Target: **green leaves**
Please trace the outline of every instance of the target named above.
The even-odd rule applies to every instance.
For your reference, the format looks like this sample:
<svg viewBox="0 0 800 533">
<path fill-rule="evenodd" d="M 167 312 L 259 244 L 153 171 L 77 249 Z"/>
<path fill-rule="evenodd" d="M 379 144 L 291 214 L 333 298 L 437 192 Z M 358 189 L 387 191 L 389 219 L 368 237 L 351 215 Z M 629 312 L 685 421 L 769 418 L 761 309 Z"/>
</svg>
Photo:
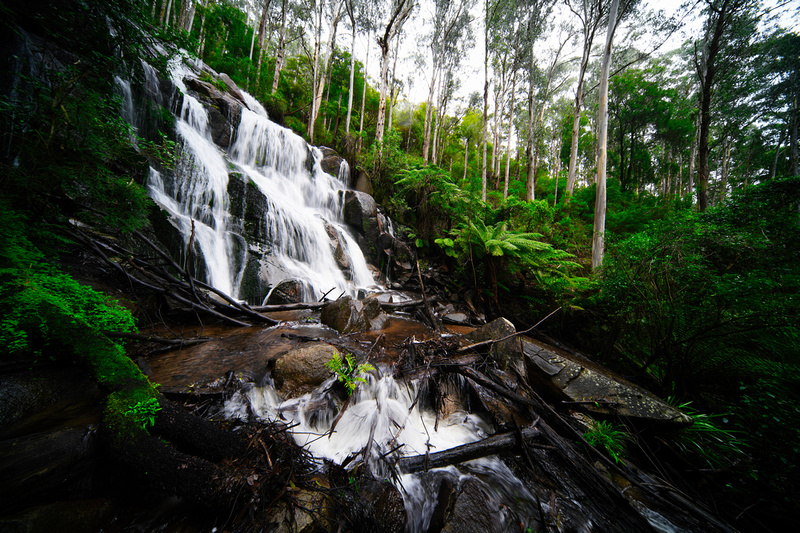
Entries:
<svg viewBox="0 0 800 533">
<path fill-rule="evenodd" d="M 366 378 L 361 377 L 361 374 L 376 370 L 373 366 L 367 363 L 361 363 L 356 366 L 353 355 L 348 353 L 343 361 L 338 353 L 334 353 L 333 358 L 324 365 L 337 376 L 337 380 L 344 385 L 348 395 L 352 395 L 357 387 L 359 382 L 367 384 Z"/>
</svg>

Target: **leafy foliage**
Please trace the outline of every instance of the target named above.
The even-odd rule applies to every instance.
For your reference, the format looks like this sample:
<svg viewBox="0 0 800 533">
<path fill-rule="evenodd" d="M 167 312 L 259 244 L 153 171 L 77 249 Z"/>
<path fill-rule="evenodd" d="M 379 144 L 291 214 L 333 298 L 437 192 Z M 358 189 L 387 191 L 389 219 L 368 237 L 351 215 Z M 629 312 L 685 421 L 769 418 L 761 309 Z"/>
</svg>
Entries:
<svg viewBox="0 0 800 533">
<path fill-rule="evenodd" d="M 624 459 L 626 446 L 631 439 L 630 434 L 626 431 L 606 421 L 595 421 L 592 428 L 583 435 L 584 439 L 591 445 L 597 447 L 602 447 L 617 464 Z"/>
<path fill-rule="evenodd" d="M 343 361 L 341 357 L 338 353 L 334 353 L 332 359 L 326 363 L 326 367 L 330 370 L 337 376 L 337 380 L 342 383 L 347 391 L 348 395 L 352 395 L 355 391 L 359 383 L 367 383 L 366 379 L 360 376 L 363 374 L 375 370 L 373 366 L 367 363 L 363 363 L 356 365 L 352 354 L 346 354 Z"/>
</svg>

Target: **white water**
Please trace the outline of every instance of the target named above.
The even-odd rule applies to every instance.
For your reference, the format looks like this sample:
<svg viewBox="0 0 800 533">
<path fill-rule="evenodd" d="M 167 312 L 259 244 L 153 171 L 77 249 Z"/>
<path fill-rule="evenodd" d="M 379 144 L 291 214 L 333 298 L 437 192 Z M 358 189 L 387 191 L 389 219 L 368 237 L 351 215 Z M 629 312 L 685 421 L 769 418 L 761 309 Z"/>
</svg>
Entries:
<svg viewBox="0 0 800 533">
<path fill-rule="evenodd" d="M 323 172 L 320 167 L 321 153 L 292 132 L 269 121 L 265 110 L 253 97 L 242 91 L 247 107 L 242 110 L 241 120 L 228 150 L 222 151 L 212 141 L 206 108 L 187 92 L 183 79 L 194 74 L 178 58 L 170 62 L 173 82 L 184 94 L 182 107 L 176 121 L 176 130 L 180 147 L 179 162 L 172 180 L 151 168 L 148 186 L 151 197 L 170 214 L 181 232 L 186 246 L 193 240 L 206 265 L 206 282 L 224 292 L 238 298 L 247 252 L 241 245 L 242 237 L 233 233 L 230 224 L 228 188 L 229 172 L 240 172 L 244 179 L 257 186 L 266 198 L 267 211 L 263 221 L 252 221 L 265 227 L 268 251 L 251 248 L 250 253 L 268 253 L 261 263 L 261 273 L 272 287 L 284 279 L 299 279 L 307 286 L 305 299 L 312 300 L 335 288 L 335 293 L 355 294 L 357 289 L 371 286 L 374 282 L 362 253 L 341 222 L 344 182 Z M 349 280 L 336 264 L 327 229 L 336 234 L 351 267 Z M 158 101 L 158 80 L 152 67 L 145 65 L 146 90 Z M 309 160 L 314 162 L 311 168 L 306 167 Z"/>
<path fill-rule="evenodd" d="M 296 442 L 310 451 L 315 457 L 328 459 L 340 464 L 351 455 L 364 460 L 378 479 L 395 478 L 397 486 L 403 496 L 408 517 L 408 531 L 427 531 L 437 500 L 438 481 L 447 476 L 455 484 L 472 474 L 492 478 L 491 486 L 499 506 L 508 509 L 514 503 L 515 511 L 505 511 L 504 520 L 509 518 L 508 513 L 529 513 L 536 500 L 497 457 L 474 460 L 459 468 L 452 467 L 435 469 L 425 476 L 399 472 L 396 477 L 390 473 L 397 458 L 441 451 L 484 438 L 493 432 L 491 425 L 477 415 L 458 410 L 436 423 L 435 412 L 419 409 L 417 382 L 406 383 L 395 381 L 393 377 L 380 370 L 364 375 L 368 383 L 359 386 L 332 432 L 331 427 L 341 405 L 326 392 L 334 381 L 330 379 L 313 392 L 296 399 L 282 400 L 269 382 L 261 387 L 248 385 L 224 404 L 225 417 L 246 420 L 252 415 L 261 420 L 281 421 L 292 427 L 291 431 Z"/>
</svg>

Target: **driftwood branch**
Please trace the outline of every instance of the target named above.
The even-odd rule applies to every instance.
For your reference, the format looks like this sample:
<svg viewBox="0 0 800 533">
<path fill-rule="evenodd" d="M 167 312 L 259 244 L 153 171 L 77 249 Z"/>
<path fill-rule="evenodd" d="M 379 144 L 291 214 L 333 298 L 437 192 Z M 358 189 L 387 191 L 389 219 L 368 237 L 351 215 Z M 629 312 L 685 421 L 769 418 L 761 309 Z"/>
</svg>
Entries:
<svg viewBox="0 0 800 533">
<path fill-rule="evenodd" d="M 474 350 L 485 347 L 488 347 L 501 342 L 520 336 L 525 335 L 535 330 L 540 325 L 558 311 L 562 309 L 560 306 L 538 322 L 533 326 L 525 330 L 513 333 L 499 339 L 492 339 L 472 344 L 462 347 L 457 350 L 457 353 L 462 353 L 470 350 Z"/>
<path fill-rule="evenodd" d="M 482 440 L 455 447 L 444 451 L 401 458 L 397 465 L 403 472 L 414 473 L 430 469 L 448 466 L 496 454 L 503 451 L 511 449 L 521 444 L 518 432 L 510 432 L 492 436 Z M 540 435 L 540 430 L 536 426 L 538 421 L 521 431 L 523 439 L 533 438 Z"/>
</svg>

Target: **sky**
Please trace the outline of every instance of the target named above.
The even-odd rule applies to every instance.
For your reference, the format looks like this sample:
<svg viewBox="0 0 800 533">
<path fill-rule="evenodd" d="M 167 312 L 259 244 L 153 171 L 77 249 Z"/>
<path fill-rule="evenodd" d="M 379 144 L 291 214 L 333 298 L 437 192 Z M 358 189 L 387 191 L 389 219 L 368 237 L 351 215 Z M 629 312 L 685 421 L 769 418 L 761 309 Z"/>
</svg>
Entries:
<svg viewBox="0 0 800 533">
<path fill-rule="evenodd" d="M 405 26 L 405 37 L 402 43 L 398 60 L 396 77 L 405 83 L 400 97 L 416 104 L 426 101 L 428 88 L 427 68 L 418 69 L 414 61 L 414 55 L 426 54 L 424 34 L 428 31 L 424 21 L 431 18 L 432 8 L 430 0 L 421 0 L 421 6 Z M 462 64 L 459 78 L 462 85 L 456 96 L 456 106 L 460 98 L 462 107 L 471 92 L 483 92 L 483 49 L 482 18 L 483 1 L 478 1 L 473 11 L 474 45 L 468 53 Z M 684 26 L 677 32 L 659 49 L 660 53 L 676 49 L 686 40 L 700 33 L 702 23 L 699 6 L 695 11 L 684 18 Z M 775 11 L 782 13 L 780 25 L 796 32 L 800 27 L 800 15 L 798 15 L 797 0 L 765 0 L 767 7 L 783 6 Z M 686 8 L 680 9 L 685 0 L 645 0 L 644 5 L 646 9 L 659 9 L 664 11 L 667 16 L 681 15 Z M 375 81 L 379 72 L 379 55 L 377 47 L 374 43 L 369 57 L 368 74 Z M 545 59 L 548 46 L 552 46 L 553 37 L 548 41 L 546 35 L 539 46 L 541 59 Z M 365 53 L 366 37 L 360 37 L 357 57 L 363 62 Z M 564 57 L 573 57 L 582 51 L 574 46 Z M 565 87 L 565 94 L 571 97 L 574 93 L 574 87 Z M 605 39 L 605 31 L 595 40 L 602 43 Z M 566 16 L 562 9 L 561 16 Z"/>
</svg>

